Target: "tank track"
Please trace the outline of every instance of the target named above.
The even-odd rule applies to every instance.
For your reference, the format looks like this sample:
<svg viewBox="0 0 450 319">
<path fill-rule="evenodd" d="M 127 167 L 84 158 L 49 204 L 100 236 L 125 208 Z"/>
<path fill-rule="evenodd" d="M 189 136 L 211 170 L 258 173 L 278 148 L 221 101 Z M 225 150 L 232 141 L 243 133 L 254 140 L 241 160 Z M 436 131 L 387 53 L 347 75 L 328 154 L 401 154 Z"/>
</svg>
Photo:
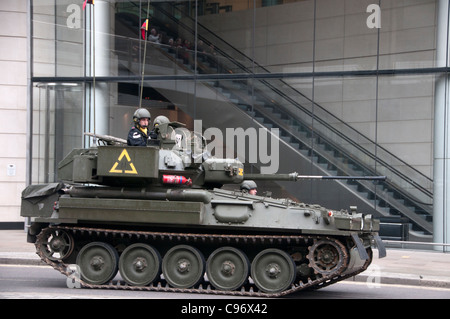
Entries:
<svg viewBox="0 0 450 319">
<path fill-rule="evenodd" d="M 42 261 L 69 278 L 74 272 L 68 271 L 70 263 L 66 263 L 62 260 L 53 260 L 47 257 L 45 250 L 46 230 L 59 230 L 75 234 L 87 234 L 91 236 L 97 236 L 99 241 L 113 237 L 126 238 L 138 240 L 158 240 L 169 241 L 170 243 L 205 242 L 230 245 L 238 243 L 253 244 L 276 244 L 291 245 L 312 243 L 322 239 L 335 240 L 334 238 L 326 236 L 296 235 L 289 236 L 285 235 L 240 235 L 218 234 L 179 233 L 144 231 L 135 231 L 99 228 L 62 226 L 56 226 L 50 225 L 39 233 L 35 241 L 36 251 Z M 203 282 L 192 288 L 177 288 L 171 287 L 162 279 L 147 286 L 130 286 L 124 281 L 114 279 L 107 284 L 95 285 L 88 283 L 79 278 L 80 287 L 86 288 L 165 292 L 188 293 L 256 297 L 267 297 L 271 298 L 284 296 L 308 289 L 319 289 L 354 276 L 367 269 L 372 260 L 372 255 L 370 250 L 369 258 L 363 266 L 350 273 L 343 274 L 347 267 L 347 261 L 331 274 L 327 275 L 317 273 L 302 280 L 296 279 L 289 289 L 275 293 L 268 293 L 260 291 L 253 283 L 249 282 L 238 289 L 232 291 L 216 290 L 209 282 Z M 346 261 L 349 259 L 347 250 L 344 257 Z"/>
</svg>

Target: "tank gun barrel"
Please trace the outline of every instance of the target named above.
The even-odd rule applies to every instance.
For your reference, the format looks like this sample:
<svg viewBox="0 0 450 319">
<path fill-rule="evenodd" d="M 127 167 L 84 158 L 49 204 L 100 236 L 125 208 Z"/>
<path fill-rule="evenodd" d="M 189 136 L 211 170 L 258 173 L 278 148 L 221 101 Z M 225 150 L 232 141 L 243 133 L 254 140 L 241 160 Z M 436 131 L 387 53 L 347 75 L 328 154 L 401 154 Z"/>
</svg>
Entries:
<svg viewBox="0 0 450 319">
<path fill-rule="evenodd" d="M 244 176 L 244 180 L 262 180 L 283 181 L 297 181 L 299 176 L 298 173 L 294 172 L 295 173 L 283 174 L 245 174 Z"/>
<path fill-rule="evenodd" d="M 293 181 L 313 179 L 330 180 L 364 180 L 383 181 L 388 178 L 385 176 L 333 176 L 305 175 L 300 175 L 295 172 L 287 174 L 245 174 L 244 179 L 251 180 L 261 180 L 284 181 Z"/>
</svg>

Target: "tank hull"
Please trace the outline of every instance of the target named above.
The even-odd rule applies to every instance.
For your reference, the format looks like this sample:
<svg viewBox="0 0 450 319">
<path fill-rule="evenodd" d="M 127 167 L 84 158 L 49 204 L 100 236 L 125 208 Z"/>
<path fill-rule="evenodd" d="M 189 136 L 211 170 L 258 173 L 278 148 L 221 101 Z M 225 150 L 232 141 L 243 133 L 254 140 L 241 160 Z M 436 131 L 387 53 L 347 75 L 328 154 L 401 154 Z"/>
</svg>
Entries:
<svg viewBox="0 0 450 319">
<path fill-rule="evenodd" d="M 376 241 L 381 244 L 377 232 L 379 225 L 375 219 L 352 212 L 328 210 L 320 206 L 245 194 L 239 191 L 192 189 L 172 189 L 158 190 L 101 188 L 80 186 L 75 190 L 59 194 L 61 187 L 43 186 L 45 190 L 52 189 L 34 201 L 39 207 L 39 200 L 46 203 L 39 213 L 35 210 L 24 215 L 33 215 L 33 224 L 30 228 L 30 241 L 35 243 L 37 252 L 42 260 L 70 278 L 72 283 L 80 287 L 204 293 L 251 296 L 279 297 L 311 287 L 320 288 L 355 275 L 367 269 L 372 260 L 371 245 Z M 50 209 L 47 198 L 56 199 L 56 204 Z M 102 274 L 106 266 L 111 267 L 110 273 Z M 97 268 L 101 270 L 100 280 L 97 275 Z M 149 268 L 153 269 L 152 275 L 147 274 Z"/>
</svg>

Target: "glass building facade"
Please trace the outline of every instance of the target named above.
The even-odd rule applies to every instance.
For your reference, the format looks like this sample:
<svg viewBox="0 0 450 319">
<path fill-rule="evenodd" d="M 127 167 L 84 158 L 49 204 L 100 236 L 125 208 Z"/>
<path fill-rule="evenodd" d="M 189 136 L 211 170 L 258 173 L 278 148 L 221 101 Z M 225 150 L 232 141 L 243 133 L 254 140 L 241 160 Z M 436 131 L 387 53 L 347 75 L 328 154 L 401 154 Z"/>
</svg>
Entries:
<svg viewBox="0 0 450 319">
<path fill-rule="evenodd" d="M 216 127 L 224 133 L 231 128 L 266 130 L 278 143 L 272 154 L 250 147 L 235 155 L 247 162 L 246 169 L 258 171 L 271 164 L 272 172 L 282 173 L 296 171 L 303 175 L 386 175 L 386 182 L 358 181 L 302 181 L 298 183 L 260 184 L 277 195 L 292 197 L 305 202 L 319 203 L 332 208 L 348 208 L 349 202 L 383 219 L 385 238 L 442 242 L 448 242 L 450 224 L 447 204 L 449 143 L 448 120 L 449 1 L 427 0 L 199 0 L 193 1 L 97 0 L 83 8 L 83 0 L 32 0 L 31 5 L 31 115 L 29 140 L 32 150 L 29 160 L 30 183 L 42 183 L 57 180 L 57 165 L 71 149 L 90 146 L 92 142 L 83 132 L 92 132 L 126 138 L 134 112 L 140 104 L 150 110 L 152 117 L 165 114 L 173 121 L 185 122 L 190 129 Z M 148 30 L 142 27 L 148 17 Z"/>
</svg>

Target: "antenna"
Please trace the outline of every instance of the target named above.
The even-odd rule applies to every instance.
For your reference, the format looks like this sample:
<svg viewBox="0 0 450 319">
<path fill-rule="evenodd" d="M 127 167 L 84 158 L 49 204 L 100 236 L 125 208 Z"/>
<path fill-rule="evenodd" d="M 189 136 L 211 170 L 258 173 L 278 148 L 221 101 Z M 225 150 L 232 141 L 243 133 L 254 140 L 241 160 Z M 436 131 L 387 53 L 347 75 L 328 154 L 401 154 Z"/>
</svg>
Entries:
<svg viewBox="0 0 450 319">
<path fill-rule="evenodd" d="M 96 137 L 95 139 L 96 131 L 96 67 L 95 60 L 96 62 L 95 41 L 96 36 L 95 29 L 95 5 L 91 5 L 92 11 L 92 30 L 93 34 L 92 39 L 92 48 L 93 60 L 92 58 L 93 68 L 92 72 L 93 78 L 93 127 L 94 139 L 93 141 L 95 145 L 96 141 Z"/>
<path fill-rule="evenodd" d="M 150 4 L 150 0 L 148 0 L 147 9 L 147 14 L 145 22 L 145 26 L 144 49 L 144 53 L 142 69 L 141 77 L 140 92 L 139 107 L 140 109 L 142 105 L 143 91 L 144 79 L 145 69 L 146 59 L 147 43 L 149 19 Z"/>
<path fill-rule="evenodd" d="M 89 49 L 91 52 L 92 68 L 89 69 L 92 71 L 93 81 L 93 101 L 92 106 L 93 112 L 93 141 L 96 145 L 96 94 L 95 96 L 96 88 L 96 80 L 95 71 L 96 67 L 95 62 L 96 58 L 95 57 L 95 8 L 94 1 L 92 0 L 91 1 L 85 0 L 83 4 L 83 12 L 86 8 L 87 4 L 90 4 L 89 9 L 90 7 L 89 13 L 90 31 L 91 45 Z M 86 19 L 88 15 L 88 10 L 86 10 Z"/>
</svg>

